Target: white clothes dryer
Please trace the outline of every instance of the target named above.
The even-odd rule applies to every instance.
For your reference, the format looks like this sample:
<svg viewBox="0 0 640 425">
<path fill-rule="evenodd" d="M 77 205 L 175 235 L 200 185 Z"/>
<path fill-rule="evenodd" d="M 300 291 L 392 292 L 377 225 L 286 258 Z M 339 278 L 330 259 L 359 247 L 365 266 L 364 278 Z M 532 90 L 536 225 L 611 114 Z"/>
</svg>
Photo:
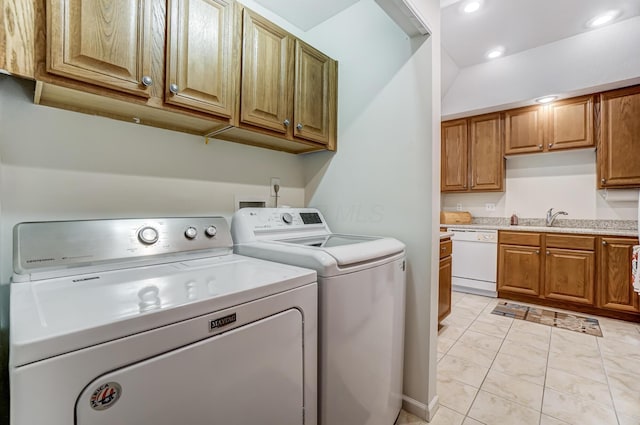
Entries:
<svg viewBox="0 0 640 425">
<path fill-rule="evenodd" d="M 224 217 L 204 217 L 60 222 L 22 223 L 14 228 L 14 275 L 11 287 L 10 359 L 11 425 L 114 425 L 177 425 L 317 424 L 317 285 L 314 271 L 233 254 L 229 229 Z"/>
<path fill-rule="evenodd" d="M 405 246 L 398 239 L 337 234 L 332 233 L 320 212 L 314 208 L 292 209 L 246 208 L 236 212 L 232 220 L 232 232 L 236 253 L 316 270 L 318 274 L 319 306 L 319 422 L 323 425 L 393 425 L 401 409 L 402 401 L 405 300 Z"/>
</svg>

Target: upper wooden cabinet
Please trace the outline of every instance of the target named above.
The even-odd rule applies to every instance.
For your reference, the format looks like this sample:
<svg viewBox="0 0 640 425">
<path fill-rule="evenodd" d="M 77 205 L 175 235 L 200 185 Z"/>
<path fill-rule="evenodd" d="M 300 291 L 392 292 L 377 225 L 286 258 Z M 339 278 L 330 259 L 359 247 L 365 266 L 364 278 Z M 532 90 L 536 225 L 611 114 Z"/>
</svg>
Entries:
<svg viewBox="0 0 640 425">
<path fill-rule="evenodd" d="M 444 122 L 441 127 L 441 191 L 445 192 L 466 191 L 468 187 L 468 128 L 467 119 Z"/>
<path fill-rule="evenodd" d="M 294 62 L 294 41 L 291 35 L 274 24 L 249 10 L 245 9 L 243 13 L 243 43 L 242 66 L 242 80 L 240 118 L 241 123 L 252 125 L 283 134 L 287 133 L 292 123 Z"/>
<path fill-rule="evenodd" d="M 598 180 L 599 188 L 614 187 L 640 187 L 640 128 L 640 85 L 628 88 L 607 92 L 600 95 L 601 111 L 601 137 L 597 156 L 598 166 Z"/>
<path fill-rule="evenodd" d="M 489 114 L 471 118 L 469 127 L 470 141 L 470 155 L 469 160 L 470 164 L 471 186 L 471 191 L 502 191 L 504 179 L 504 160 L 502 152 L 503 143 L 502 140 L 502 122 L 500 114 Z"/>
<path fill-rule="evenodd" d="M 37 103 L 225 140 L 296 153 L 337 149 L 337 62 L 233 0 L 123 0 L 84 2 L 80 0 L 33 0 L 36 12 L 24 15 L 24 28 L 46 28 L 46 34 L 26 34 L 25 39 L 39 38 L 32 43 L 34 76 L 37 81 L 34 99 Z M 0 52 L 14 51 L 17 43 L 11 47 L 0 45 Z M 6 31 L 0 31 L 0 42 L 6 41 Z"/>
<path fill-rule="evenodd" d="M 502 121 L 499 112 L 465 119 L 446 122 L 442 123 L 441 150 L 441 192 L 488 191 L 502 191 L 504 179 L 504 161 L 502 153 Z"/>
<path fill-rule="evenodd" d="M 235 107 L 236 77 L 236 59 L 234 55 L 234 43 L 238 37 L 235 30 L 240 27 L 234 21 L 234 3 L 223 0 L 169 0 L 168 4 L 166 66 L 165 99 L 168 103 L 200 111 L 208 112 L 224 117 L 231 117 Z"/>
<path fill-rule="evenodd" d="M 118 0 L 106 2 L 74 0 L 48 0 L 47 5 L 47 71 L 54 74 L 145 97 L 150 97 L 148 87 L 153 84 L 151 73 L 151 0 Z"/>
<path fill-rule="evenodd" d="M 588 95 L 554 102 L 546 106 L 547 110 L 546 118 L 546 146 L 549 151 L 556 150 L 576 148 L 591 147 L 595 146 L 593 135 L 594 96 Z"/>
<path fill-rule="evenodd" d="M 541 106 L 532 106 L 505 111 L 505 151 L 506 155 L 591 147 L 595 147 L 595 140 L 593 134 L 594 96 L 590 95 L 567 99 Z"/>
<path fill-rule="evenodd" d="M 541 152 L 544 148 L 544 136 L 543 109 L 539 106 L 528 107 L 511 110 L 505 112 L 505 155 L 521 153 Z"/>
<path fill-rule="evenodd" d="M 327 56 L 300 40 L 295 40 L 295 79 L 294 102 L 294 136 L 324 144 L 329 144 L 331 135 L 331 122 L 335 113 L 336 67 L 334 66 L 335 62 Z"/>
<path fill-rule="evenodd" d="M 243 38 L 241 99 L 239 115 L 240 127 L 261 129 L 269 134 L 281 135 L 290 141 L 299 142 L 309 146 L 323 146 L 330 150 L 335 150 L 337 111 L 337 63 L 330 58 L 252 11 L 245 9 L 243 13 Z"/>
</svg>

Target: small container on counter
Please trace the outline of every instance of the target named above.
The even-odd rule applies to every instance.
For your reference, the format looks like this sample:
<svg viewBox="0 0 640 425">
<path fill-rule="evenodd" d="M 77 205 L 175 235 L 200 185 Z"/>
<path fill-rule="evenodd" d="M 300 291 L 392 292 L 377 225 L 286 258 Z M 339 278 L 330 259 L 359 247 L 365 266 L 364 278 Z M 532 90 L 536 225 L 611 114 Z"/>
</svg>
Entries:
<svg viewBox="0 0 640 425">
<path fill-rule="evenodd" d="M 510 224 L 513 225 L 518 225 L 518 217 L 515 211 L 514 211 L 510 219 Z"/>
</svg>

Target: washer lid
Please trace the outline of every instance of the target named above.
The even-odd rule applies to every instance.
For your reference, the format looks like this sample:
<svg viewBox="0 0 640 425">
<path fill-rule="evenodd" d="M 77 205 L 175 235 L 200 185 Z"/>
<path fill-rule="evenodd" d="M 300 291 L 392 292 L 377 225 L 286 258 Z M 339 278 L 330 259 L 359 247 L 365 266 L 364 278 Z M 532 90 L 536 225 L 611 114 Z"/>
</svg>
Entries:
<svg viewBox="0 0 640 425">
<path fill-rule="evenodd" d="M 324 251 L 334 258 L 338 266 L 345 267 L 358 263 L 374 261 L 381 258 L 401 253 L 405 250 L 405 245 L 399 241 L 392 238 L 372 237 L 355 235 L 333 234 L 319 236 L 278 240 L 278 243 L 299 245 L 308 248 L 313 248 Z"/>
<path fill-rule="evenodd" d="M 236 255 L 228 255 L 183 262 L 90 274 L 26 283 L 13 283 L 11 287 L 11 325 L 10 340 L 12 366 L 18 366 L 191 318 L 261 298 L 315 282 L 317 277 L 314 271 Z"/>
</svg>

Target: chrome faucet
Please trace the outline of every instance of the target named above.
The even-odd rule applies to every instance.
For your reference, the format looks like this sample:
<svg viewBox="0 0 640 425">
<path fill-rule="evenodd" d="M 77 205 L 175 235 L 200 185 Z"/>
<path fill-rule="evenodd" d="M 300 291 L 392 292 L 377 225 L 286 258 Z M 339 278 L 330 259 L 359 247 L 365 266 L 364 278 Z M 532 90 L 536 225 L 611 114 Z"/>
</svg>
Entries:
<svg viewBox="0 0 640 425">
<path fill-rule="evenodd" d="M 551 226 L 558 215 L 568 215 L 568 213 L 564 211 L 559 211 L 555 213 L 551 213 L 553 212 L 553 208 L 551 208 L 547 211 L 546 218 L 546 226 L 549 227 Z"/>
</svg>

